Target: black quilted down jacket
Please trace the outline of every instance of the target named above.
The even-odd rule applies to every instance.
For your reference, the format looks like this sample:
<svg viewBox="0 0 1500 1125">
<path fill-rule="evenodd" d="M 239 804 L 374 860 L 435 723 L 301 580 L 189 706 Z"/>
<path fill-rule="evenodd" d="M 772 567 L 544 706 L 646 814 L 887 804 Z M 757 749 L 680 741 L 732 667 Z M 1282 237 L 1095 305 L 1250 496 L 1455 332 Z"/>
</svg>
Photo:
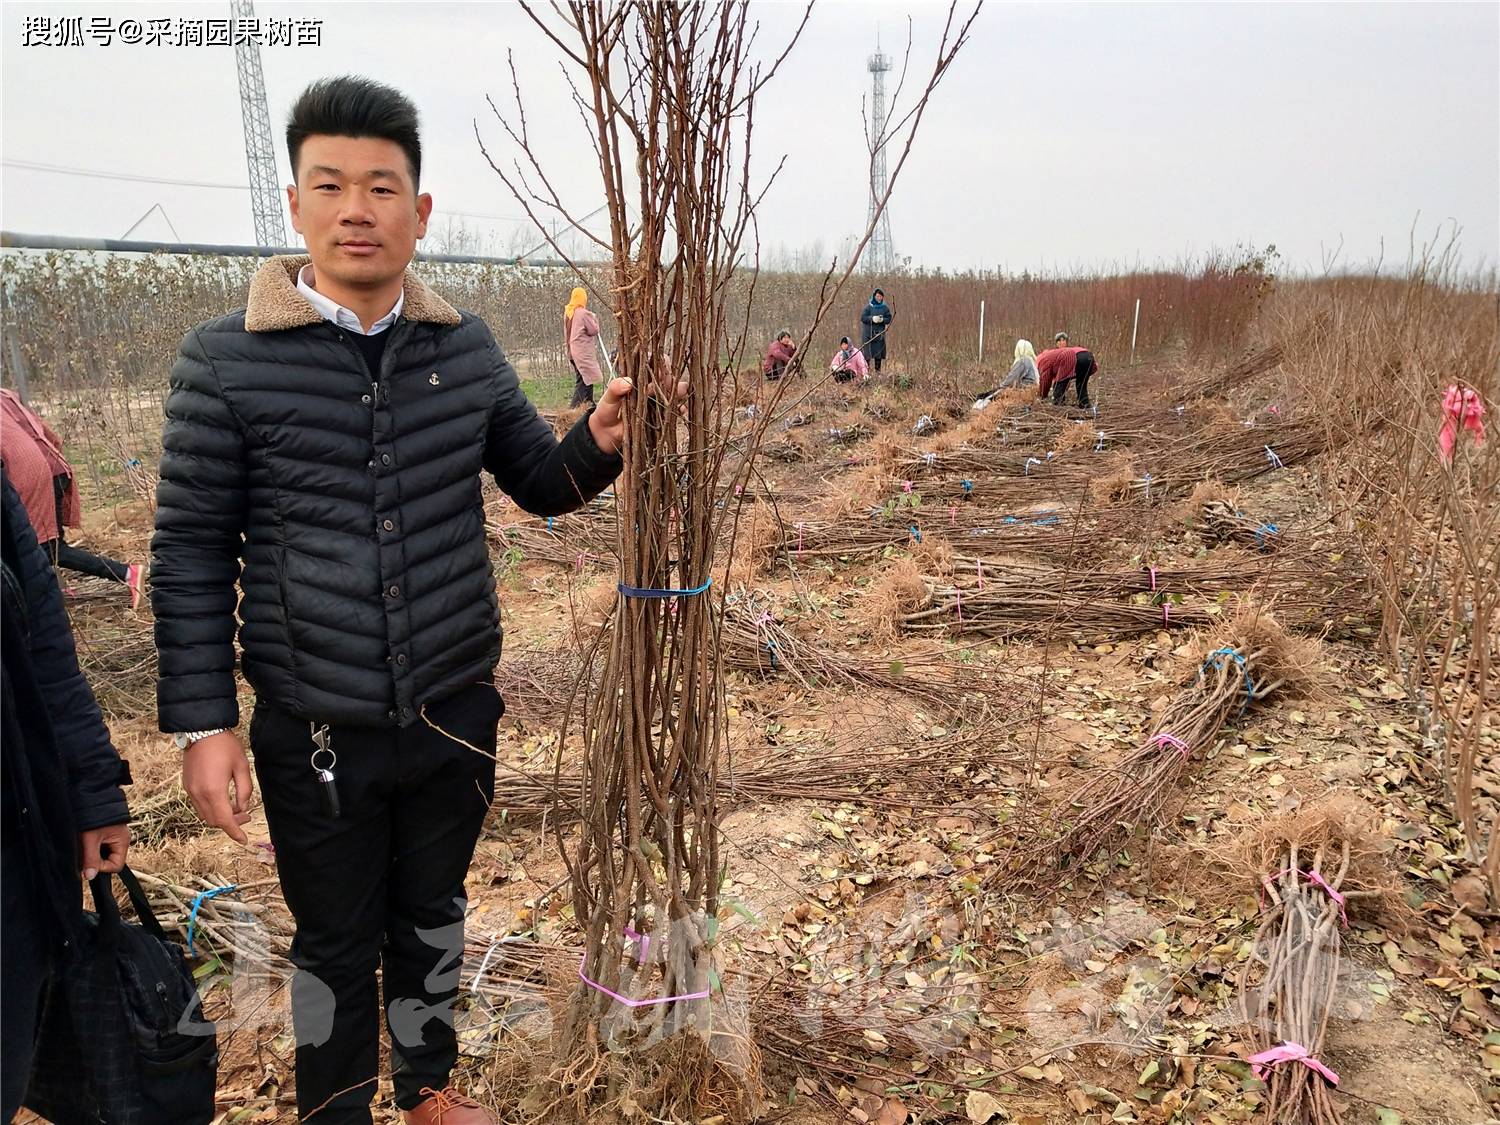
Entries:
<svg viewBox="0 0 1500 1125">
<path fill-rule="evenodd" d="M 620 459 L 600 452 L 583 418 L 560 444 L 519 388 L 517 378 L 481 319 L 456 310 L 408 273 L 403 310 L 390 332 L 379 372 L 372 372 L 349 333 L 324 319 L 294 288 L 304 256 L 270 260 L 253 279 L 246 309 L 199 325 L 182 342 L 166 403 L 150 586 L 159 655 L 158 718 L 162 731 L 179 732 L 237 725 L 234 638 L 238 613 L 243 674 L 261 698 L 304 718 L 351 725 L 404 726 L 416 721 L 421 707 L 466 685 L 490 679 L 500 651 L 498 610 L 481 500 L 480 469 L 488 470 L 521 507 L 540 516 L 570 512 L 601 492 L 620 471 Z"/>
</svg>

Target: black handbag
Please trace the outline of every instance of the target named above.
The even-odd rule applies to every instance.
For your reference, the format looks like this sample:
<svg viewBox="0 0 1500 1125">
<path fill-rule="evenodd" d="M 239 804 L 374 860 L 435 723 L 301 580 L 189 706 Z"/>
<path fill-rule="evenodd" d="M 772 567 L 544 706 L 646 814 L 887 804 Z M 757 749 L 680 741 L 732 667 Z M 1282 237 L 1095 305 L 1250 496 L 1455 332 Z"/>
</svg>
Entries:
<svg viewBox="0 0 1500 1125">
<path fill-rule="evenodd" d="M 119 872 L 140 924 L 123 922 L 114 898 L 109 874 L 98 875 L 90 885 L 96 912 L 86 913 L 78 956 L 54 973 L 43 1014 L 25 1106 L 57 1125 L 208 1125 L 214 1116 L 218 1057 L 215 1024 L 203 1019 L 195 983 L 181 948 L 164 933 L 134 875 L 127 868 Z"/>
</svg>

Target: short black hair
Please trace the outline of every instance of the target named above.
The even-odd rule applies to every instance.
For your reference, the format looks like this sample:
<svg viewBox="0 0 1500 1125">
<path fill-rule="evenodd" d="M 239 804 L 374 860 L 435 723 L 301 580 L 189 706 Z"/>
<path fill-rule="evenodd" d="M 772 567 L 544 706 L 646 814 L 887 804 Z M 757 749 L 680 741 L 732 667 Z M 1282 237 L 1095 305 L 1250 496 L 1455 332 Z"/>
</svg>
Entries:
<svg viewBox="0 0 1500 1125">
<path fill-rule="evenodd" d="M 303 142 L 311 135 L 384 138 L 398 144 L 406 154 L 414 186 L 420 185 L 421 147 L 417 109 L 407 97 L 391 87 L 357 75 L 316 80 L 306 88 L 293 106 L 287 121 L 286 140 L 294 181 Z"/>
</svg>

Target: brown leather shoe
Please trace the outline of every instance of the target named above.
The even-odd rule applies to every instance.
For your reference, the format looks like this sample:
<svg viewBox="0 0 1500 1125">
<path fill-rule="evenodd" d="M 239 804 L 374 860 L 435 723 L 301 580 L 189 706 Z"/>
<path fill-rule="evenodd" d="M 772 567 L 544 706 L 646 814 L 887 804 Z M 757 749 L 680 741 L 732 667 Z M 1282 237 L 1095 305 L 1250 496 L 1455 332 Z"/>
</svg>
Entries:
<svg viewBox="0 0 1500 1125">
<path fill-rule="evenodd" d="M 414 1108 L 403 1111 L 403 1122 L 407 1125 L 494 1125 L 493 1119 L 479 1104 L 451 1086 L 439 1091 L 428 1087 L 422 1089 L 421 1093 L 429 1096 Z"/>
</svg>

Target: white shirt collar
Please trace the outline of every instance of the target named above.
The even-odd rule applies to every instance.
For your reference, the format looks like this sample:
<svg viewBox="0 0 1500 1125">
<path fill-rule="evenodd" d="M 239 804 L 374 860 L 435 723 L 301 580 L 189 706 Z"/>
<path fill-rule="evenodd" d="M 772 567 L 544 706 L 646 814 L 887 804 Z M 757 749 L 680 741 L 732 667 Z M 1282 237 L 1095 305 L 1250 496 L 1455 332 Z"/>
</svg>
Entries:
<svg viewBox="0 0 1500 1125">
<path fill-rule="evenodd" d="M 402 311 L 404 304 L 404 289 L 389 312 L 373 323 L 367 334 L 357 315 L 349 309 L 339 304 L 313 288 L 312 280 L 314 276 L 313 265 L 309 262 L 302 267 L 297 277 L 296 288 L 326 320 L 355 333 L 370 335 L 376 335 L 391 326 Z"/>
</svg>

